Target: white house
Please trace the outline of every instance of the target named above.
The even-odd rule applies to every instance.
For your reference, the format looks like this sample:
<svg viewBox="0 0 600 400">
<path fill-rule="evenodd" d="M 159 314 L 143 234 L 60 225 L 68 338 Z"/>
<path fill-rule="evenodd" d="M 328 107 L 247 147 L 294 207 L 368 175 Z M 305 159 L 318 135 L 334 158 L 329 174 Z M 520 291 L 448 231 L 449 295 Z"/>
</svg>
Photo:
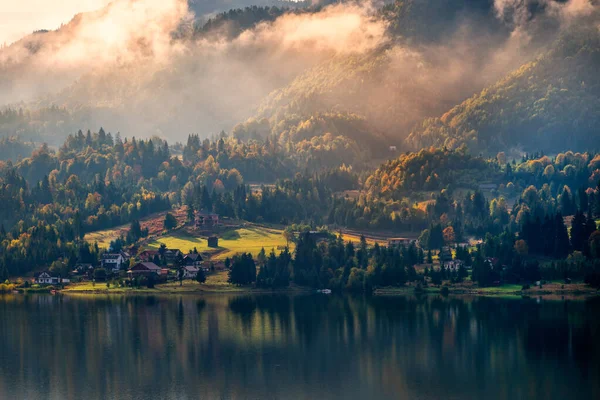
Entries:
<svg viewBox="0 0 600 400">
<path fill-rule="evenodd" d="M 35 279 L 35 283 L 42 285 L 54 285 L 59 284 L 70 283 L 70 279 L 57 277 L 58 276 L 52 276 L 50 273 L 46 272 L 41 272 Z"/>
<path fill-rule="evenodd" d="M 104 269 L 109 270 L 116 273 L 120 271 L 125 261 L 124 257 L 119 253 L 105 253 L 102 257 L 101 264 Z"/>
<path fill-rule="evenodd" d="M 183 269 L 183 278 L 186 279 L 195 279 L 199 271 L 199 268 L 194 266 L 184 266 Z"/>
<path fill-rule="evenodd" d="M 463 261 L 459 260 L 449 260 L 451 261 L 446 261 L 443 263 L 444 267 L 451 271 L 457 271 L 460 267 L 464 265 Z"/>
</svg>

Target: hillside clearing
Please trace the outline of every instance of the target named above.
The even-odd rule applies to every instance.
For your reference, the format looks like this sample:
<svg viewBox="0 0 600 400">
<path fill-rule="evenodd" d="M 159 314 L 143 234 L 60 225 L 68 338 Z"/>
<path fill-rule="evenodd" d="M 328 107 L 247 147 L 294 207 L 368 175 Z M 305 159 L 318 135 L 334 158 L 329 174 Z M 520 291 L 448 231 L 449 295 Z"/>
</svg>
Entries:
<svg viewBox="0 0 600 400">
<path fill-rule="evenodd" d="M 214 253 L 216 259 L 221 260 L 239 253 L 246 252 L 250 252 L 255 257 L 260 251 L 264 247 L 267 254 L 273 249 L 277 252 L 282 250 L 286 245 L 286 241 L 283 236 L 281 230 L 255 226 L 250 226 L 227 231 L 219 235 L 219 248 L 209 248 L 206 239 L 198 237 L 184 231 L 180 231 L 169 233 L 149 242 L 145 247 L 153 249 L 158 249 L 161 244 L 165 244 L 168 248 L 175 248 L 187 253 L 195 247 L 200 252 Z M 290 243 L 290 251 L 293 251 L 293 243 Z"/>
</svg>

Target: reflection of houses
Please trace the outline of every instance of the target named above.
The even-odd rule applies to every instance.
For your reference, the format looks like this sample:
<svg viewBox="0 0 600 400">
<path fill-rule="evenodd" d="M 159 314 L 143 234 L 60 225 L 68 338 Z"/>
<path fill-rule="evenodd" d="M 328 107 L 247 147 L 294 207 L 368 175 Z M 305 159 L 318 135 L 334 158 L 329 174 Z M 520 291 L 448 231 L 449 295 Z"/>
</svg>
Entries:
<svg viewBox="0 0 600 400">
<path fill-rule="evenodd" d="M 65 283 L 69 283 L 70 281 L 69 279 L 65 278 L 61 278 L 57 276 L 53 276 L 48 272 L 41 272 L 35 279 L 35 283 L 42 285 L 53 285 Z"/>
<path fill-rule="evenodd" d="M 183 262 L 185 266 L 190 266 L 197 267 L 201 265 L 203 259 L 202 258 L 200 254 L 196 253 L 189 253 L 183 257 Z"/>
<path fill-rule="evenodd" d="M 211 227 L 218 225 L 219 221 L 219 215 L 211 212 L 199 211 L 196 220 L 196 225 L 198 228 L 202 228 Z"/>
<path fill-rule="evenodd" d="M 195 266 L 187 266 L 187 265 L 183 267 L 183 278 L 186 279 L 195 279 L 199 271 L 199 268 Z"/>
<path fill-rule="evenodd" d="M 218 246 L 218 237 L 216 236 L 210 236 L 207 240 L 208 244 L 208 247 L 215 248 L 219 247 Z"/>
<path fill-rule="evenodd" d="M 144 276 L 148 276 L 153 274 L 157 276 L 161 275 L 161 268 L 152 262 L 142 262 L 135 264 L 128 272 L 129 277 Z"/>
<path fill-rule="evenodd" d="M 404 238 L 392 238 L 388 239 L 388 247 L 394 247 L 398 246 L 407 247 L 411 245 L 412 244 L 416 244 L 417 240 L 416 239 Z"/>
<path fill-rule="evenodd" d="M 121 269 L 123 265 L 125 260 L 121 253 L 106 253 L 102 255 L 101 265 L 103 269 L 110 270 L 113 272 L 117 272 Z"/>
</svg>

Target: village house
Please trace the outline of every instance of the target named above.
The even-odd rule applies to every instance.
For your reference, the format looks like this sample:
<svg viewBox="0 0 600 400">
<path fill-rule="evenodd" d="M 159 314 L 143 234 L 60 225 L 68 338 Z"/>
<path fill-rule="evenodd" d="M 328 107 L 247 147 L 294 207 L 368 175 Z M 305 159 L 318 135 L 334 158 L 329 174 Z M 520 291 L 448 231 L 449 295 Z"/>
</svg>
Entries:
<svg viewBox="0 0 600 400">
<path fill-rule="evenodd" d="M 119 253 L 106 253 L 102 255 L 101 263 L 102 267 L 108 271 L 111 271 L 115 273 L 120 271 L 124 265 L 125 261 L 124 257 Z"/>
<path fill-rule="evenodd" d="M 187 266 L 187 265 L 182 268 L 183 272 L 183 278 L 186 279 L 195 279 L 200 269 L 198 267 L 194 266 Z"/>
<path fill-rule="evenodd" d="M 92 276 L 94 268 L 93 268 L 92 264 L 86 263 L 79 263 L 78 265 L 77 263 L 72 273 L 73 275 L 77 275 L 84 276 L 88 277 L 88 278 Z"/>
<path fill-rule="evenodd" d="M 152 262 L 142 262 L 135 264 L 132 268 L 128 270 L 128 274 L 130 278 L 138 276 L 148 276 L 152 274 L 159 276 L 162 274 L 161 268 Z"/>
<path fill-rule="evenodd" d="M 196 225 L 198 228 L 202 228 L 211 227 L 218 225 L 219 221 L 219 215 L 215 213 L 202 211 L 199 211 L 196 220 Z"/>
<path fill-rule="evenodd" d="M 184 265 L 187 266 L 199 267 L 201 264 L 203 259 L 201 255 L 197 253 L 188 253 L 190 254 L 186 254 L 183 258 Z"/>
<path fill-rule="evenodd" d="M 166 249 L 164 253 L 165 260 L 169 263 L 173 263 L 175 261 L 181 256 L 184 254 L 178 249 Z"/>
<path fill-rule="evenodd" d="M 158 251 L 154 250 L 144 250 L 138 254 L 138 258 L 142 261 L 145 262 L 153 262 L 155 257 L 159 255 Z"/>
<path fill-rule="evenodd" d="M 43 271 L 45 272 L 42 272 L 36 277 L 34 281 L 36 284 L 43 285 L 54 285 L 59 284 L 70 283 L 70 279 L 51 275 L 49 272 Z"/>
</svg>

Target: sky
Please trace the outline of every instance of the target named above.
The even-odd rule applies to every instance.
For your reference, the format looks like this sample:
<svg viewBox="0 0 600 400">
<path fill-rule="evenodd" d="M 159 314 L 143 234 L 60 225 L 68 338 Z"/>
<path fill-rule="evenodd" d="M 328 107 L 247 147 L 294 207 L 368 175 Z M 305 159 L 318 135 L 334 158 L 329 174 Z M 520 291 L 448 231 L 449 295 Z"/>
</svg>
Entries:
<svg viewBox="0 0 600 400">
<path fill-rule="evenodd" d="M 70 21 L 75 14 L 82 12 L 95 10 L 101 8 L 112 0 L 0 0 L 0 44 L 4 43 L 9 44 L 36 30 L 43 29 L 56 29 L 63 23 Z"/>
</svg>

